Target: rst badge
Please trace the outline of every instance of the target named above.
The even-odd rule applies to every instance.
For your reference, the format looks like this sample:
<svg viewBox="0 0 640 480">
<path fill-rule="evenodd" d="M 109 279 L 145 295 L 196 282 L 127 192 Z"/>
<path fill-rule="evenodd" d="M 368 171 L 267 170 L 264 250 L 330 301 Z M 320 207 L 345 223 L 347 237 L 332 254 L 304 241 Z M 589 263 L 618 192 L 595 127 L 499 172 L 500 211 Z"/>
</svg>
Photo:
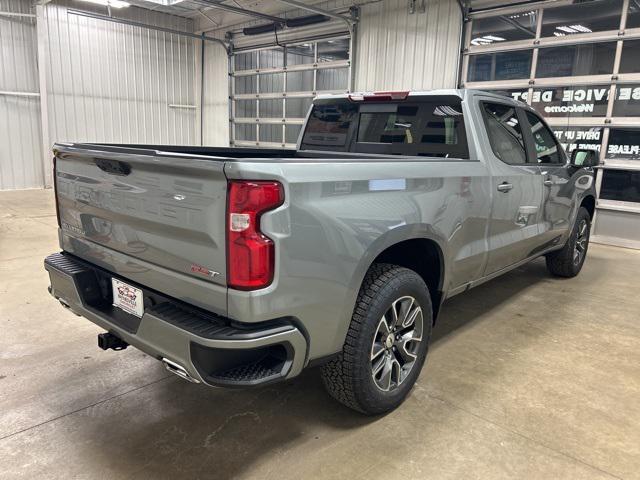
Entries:
<svg viewBox="0 0 640 480">
<path fill-rule="evenodd" d="M 196 264 L 192 264 L 190 269 L 192 273 L 194 273 L 209 277 L 209 278 L 213 278 L 221 274 L 219 272 L 208 269 L 200 265 Z"/>
</svg>

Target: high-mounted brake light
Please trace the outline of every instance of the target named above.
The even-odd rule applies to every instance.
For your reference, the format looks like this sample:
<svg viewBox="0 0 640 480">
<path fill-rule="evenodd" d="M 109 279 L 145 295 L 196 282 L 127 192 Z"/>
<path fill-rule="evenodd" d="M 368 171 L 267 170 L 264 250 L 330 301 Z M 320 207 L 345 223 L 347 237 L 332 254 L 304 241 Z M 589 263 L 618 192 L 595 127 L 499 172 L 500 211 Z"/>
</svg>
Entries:
<svg viewBox="0 0 640 480">
<path fill-rule="evenodd" d="M 389 101 L 406 100 L 409 95 L 409 91 L 388 91 L 386 92 L 358 93 L 350 94 L 348 98 L 352 101 L 358 102 L 377 101 Z"/>
<path fill-rule="evenodd" d="M 275 250 L 273 241 L 261 232 L 260 227 L 261 214 L 279 207 L 284 202 L 284 192 L 281 184 L 273 181 L 230 181 L 228 186 L 227 219 L 227 279 L 229 287 L 242 290 L 250 290 L 267 287 L 272 281 L 275 267 Z"/>
</svg>

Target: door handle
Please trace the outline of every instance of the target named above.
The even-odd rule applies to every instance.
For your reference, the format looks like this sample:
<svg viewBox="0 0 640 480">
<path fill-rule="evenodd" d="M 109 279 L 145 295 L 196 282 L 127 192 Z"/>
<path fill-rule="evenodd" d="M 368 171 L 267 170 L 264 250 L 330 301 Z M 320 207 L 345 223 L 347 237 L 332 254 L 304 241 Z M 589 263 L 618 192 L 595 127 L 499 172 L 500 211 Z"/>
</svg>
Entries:
<svg viewBox="0 0 640 480">
<path fill-rule="evenodd" d="M 507 192 L 513 189 L 513 185 L 509 183 L 505 182 L 504 182 L 497 186 L 497 190 L 501 192 Z"/>
</svg>

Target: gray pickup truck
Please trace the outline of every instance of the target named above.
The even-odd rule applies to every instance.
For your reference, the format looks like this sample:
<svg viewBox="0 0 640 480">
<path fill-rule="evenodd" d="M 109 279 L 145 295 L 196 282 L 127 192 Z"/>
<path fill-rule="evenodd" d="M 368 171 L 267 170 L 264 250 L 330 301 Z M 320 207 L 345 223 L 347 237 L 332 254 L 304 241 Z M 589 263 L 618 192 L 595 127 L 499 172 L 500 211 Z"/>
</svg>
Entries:
<svg viewBox="0 0 640 480">
<path fill-rule="evenodd" d="M 595 203 L 593 168 L 597 163 L 597 152 L 576 149 L 569 159 L 544 121 L 527 105 L 483 91 L 441 90 L 425 92 L 381 92 L 317 97 L 314 101 L 295 150 L 99 144 L 55 144 L 54 163 L 60 251 L 44 260 L 51 281 L 50 292 L 64 306 L 107 330 L 98 339 L 100 348 L 117 350 L 132 345 L 163 362 L 168 370 L 189 381 L 224 387 L 254 386 L 294 377 L 308 366 L 319 365 L 328 392 L 343 404 L 366 414 L 377 414 L 397 407 L 409 393 L 423 366 L 433 325 L 444 300 L 543 255 L 552 274 L 568 278 L 577 275 L 584 264 Z"/>
</svg>

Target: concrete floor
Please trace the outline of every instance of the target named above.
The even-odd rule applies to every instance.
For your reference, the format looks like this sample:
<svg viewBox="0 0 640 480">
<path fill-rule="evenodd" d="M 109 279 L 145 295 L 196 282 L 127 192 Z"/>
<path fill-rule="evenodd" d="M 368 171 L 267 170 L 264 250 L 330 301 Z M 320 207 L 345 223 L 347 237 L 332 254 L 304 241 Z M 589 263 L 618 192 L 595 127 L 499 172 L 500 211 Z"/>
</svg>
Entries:
<svg viewBox="0 0 640 480">
<path fill-rule="evenodd" d="M 637 291 L 640 252 L 592 244 L 583 274 L 572 280 L 551 279 L 540 260 L 449 301 L 436 328 L 428 362 L 412 394 L 401 408 L 381 418 L 364 418 L 336 404 L 324 393 L 317 371 L 309 371 L 293 381 L 256 390 L 218 390 L 187 383 L 166 373 L 158 362 L 131 348 L 121 352 L 102 352 L 95 346 L 98 327 L 62 309 L 45 291 L 49 281 L 42 267 L 43 256 L 57 250 L 56 224 L 51 191 L 0 192 L 0 478 L 277 478 L 547 478 L 640 478 L 640 296 Z"/>
</svg>

